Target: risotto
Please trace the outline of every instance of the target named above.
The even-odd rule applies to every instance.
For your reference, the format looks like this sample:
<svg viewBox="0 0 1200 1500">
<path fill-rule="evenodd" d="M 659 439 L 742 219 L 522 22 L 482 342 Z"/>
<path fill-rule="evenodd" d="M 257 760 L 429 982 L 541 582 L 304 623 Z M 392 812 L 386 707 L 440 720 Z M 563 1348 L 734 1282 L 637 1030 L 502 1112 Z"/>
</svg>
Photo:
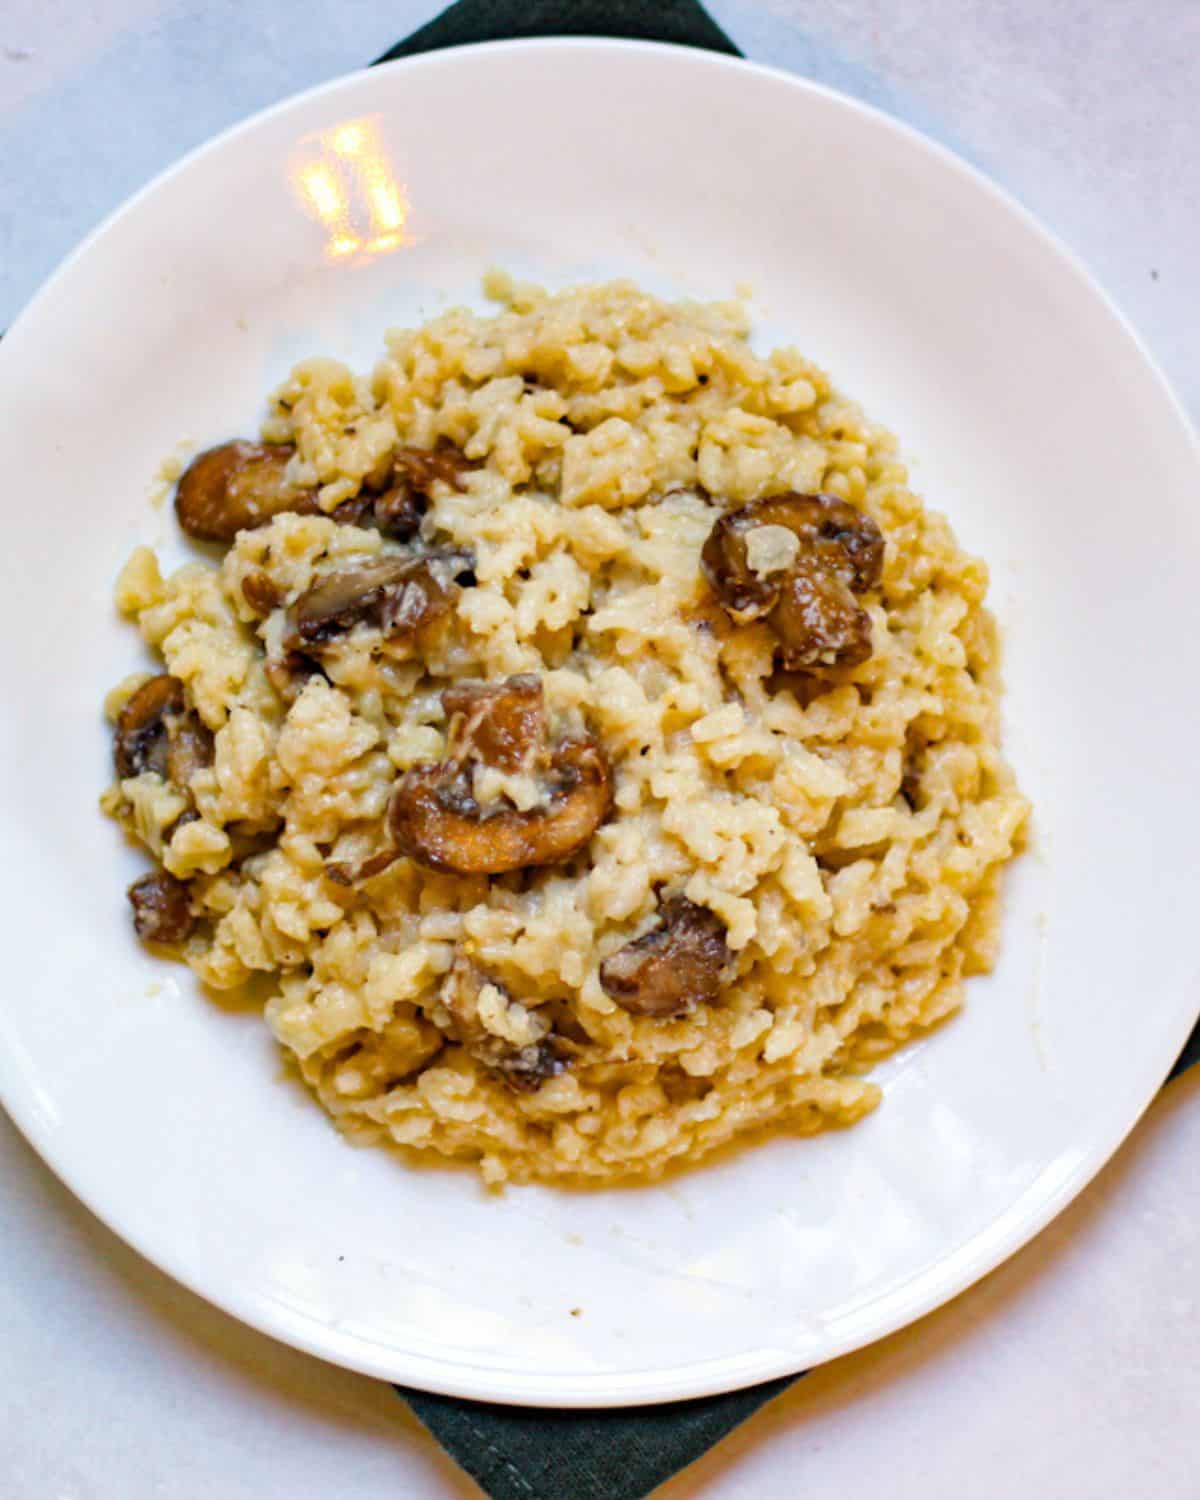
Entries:
<svg viewBox="0 0 1200 1500">
<path fill-rule="evenodd" d="M 259 441 L 230 442 L 197 456 L 180 477 L 174 505 L 184 532 L 226 549 L 164 577 L 148 548 L 134 552 L 117 583 L 117 602 L 163 663 L 112 690 L 116 776 L 102 804 L 156 861 L 129 892 L 137 933 L 222 991 L 259 977 L 268 1025 L 312 1091 L 348 1136 L 475 1163 L 487 1182 L 651 1177 L 765 1126 L 801 1134 L 856 1121 L 879 1102 L 870 1064 L 961 1005 L 964 978 L 991 968 L 998 938 L 998 875 L 1019 844 L 1028 808 L 999 752 L 997 649 L 984 569 L 911 491 L 895 443 L 793 348 L 754 353 L 742 304 L 667 304 L 624 282 L 548 293 L 491 275 L 495 317 L 456 308 L 418 329 L 389 332 L 382 361 L 365 377 L 325 357 L 301 363 L 271 399 Z"/>
</svg>

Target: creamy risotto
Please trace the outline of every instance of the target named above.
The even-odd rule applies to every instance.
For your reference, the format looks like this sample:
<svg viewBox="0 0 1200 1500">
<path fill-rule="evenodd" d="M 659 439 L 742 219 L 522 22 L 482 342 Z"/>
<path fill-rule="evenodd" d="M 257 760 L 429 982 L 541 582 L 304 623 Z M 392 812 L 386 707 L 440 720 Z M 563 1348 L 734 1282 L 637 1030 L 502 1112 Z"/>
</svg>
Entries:
<svg viewBox="0 0 1200 1500">
<path fill-rule="evenodd" d="M 174 505 L 185 533 L 226 550 L 163 578 L 153 553 L 138 548 L 120 576 L 116 601 L 163 663 L 157 674 L 131 676 L 109 694 L 117 774 L 103 804 L 156 863 L 129 891 L 137 933 L 222 991 L 260 976 L 267 1023 L 316 1096 L 348 1136 L 474 1162 L 488 1182 L 649 1177 L 765 1126 L 800 1134 L 854 1122 L 880 1101 L 869 1065 L 961 1005 L 964 979 L 994 963 L 999 873 L 1017 846 L 1028 810 L 999 751 L 997 652 L 984 569 L 911 491 L 895 443 L 793 348 L 753 353 L 742 305 L 666 304 L 623 282 L 550 294 L 492 275 L 496 317 L 455 309 L 418 329 L 393 331 L 369 376 L 324 357 L 303 362 L 272 397 L 260 437 L 207 450 L 181 475 Z"/>
</svg>

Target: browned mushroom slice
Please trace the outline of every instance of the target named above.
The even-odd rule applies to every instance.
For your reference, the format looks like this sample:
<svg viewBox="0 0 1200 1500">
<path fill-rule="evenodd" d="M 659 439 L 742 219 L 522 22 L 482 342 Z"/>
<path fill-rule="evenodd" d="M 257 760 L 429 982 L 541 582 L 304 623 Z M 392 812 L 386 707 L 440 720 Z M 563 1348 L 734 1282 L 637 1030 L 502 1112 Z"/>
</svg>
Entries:
<svg viewBox="0 0 1200 1500">
<path fill-rule="evenodd" d="M 246 602 L 259 616 L 267 616 L 283 602 L 283 593 L 271 577 L 265 571 L 256 569 L 246 574 L 242 580 L 241 591 Z"/>
<path fill-rule="evenodd" d="M 319 664 L 301 652 L 289 650 L 278 656 L 268 655 L 264 663 L 264 672 L 269 682 L 281 699 L 290 705 L 312 677 L 325 675 Z"/>
<path fill-rule="evenodd" d="M 513 675 L 500 684 L 460 683 L 442 691 L 442 704 L 449 718 L 447 759 L 453 761 L 472 758 L 504 772 L 534 771 L 545 755 L 546 727 L 542 680 L 533 674 Z"/>
<path fill-rule="evenodd" d="M 730 958 L 724 923 L 714 913 L 682 896 L 674 896 L 661 905 L 656 927 L 626 945 L 601 963 L 599 975 L 603 988 L 620 1006 L 634 1014 L 662 1018 L 684 1015 L 698 1004 L 713 1002 L 720 992 L 722 973 Z"/>
<path fill-rule="evenodd" d="M 180 787 L 187 787 L 196 772 L 213 764 L 215 747 L 212 733 L 192 709 L 183 714 L 172 716 L 168 723 L 168 740 L 167 773 L 170 780 Z"/>
<path fill-rule="evenodd" d="M 401 445 L 395 450 L 390 484 L 374 501 L 374 519 L 380 530 L 405 541 L 417 532 L 434 483 L 441 482 L 459 491 L 464 488 L 463 477 L 474 467 L 456 447 L 442 440 L 433 450 Z"/>
<path fill-rule="evenodd" d="M 831 495 L 787 493 L 761 499 L 719 517 L 700 554 L 704 571 L 727 613 L 738 625 L 764 618 L 780 641 L 782 663 L 788 670 L 809 670 L 858 664 L 871 654 L 871 620 L 854 598 L 878 583 L 882 570 L 885 540 L 873 519 L 847 502 Z"/>
<path fill-rule="evenodd" d="M 460 952 L 446 979 L 440 997 L 451 1017 L 453 1037 L 462 1044 L 465 1050 L 515 1090 L 531 1093 L 567 1068 L 568 1062 L 552 1031 L 525 1046 L 516 1046 L 486 1029 L 478 1013 L 479 997 L 485 985 L 492 985 L 509 998 L 507 989 Z"/>
<path fill-rule="evenodd" d="M 922 780 L 925 767 L 928 742 L 924 735 L 910 724 L 906 737 L 899 794 L 913 812 L 919 811 L 922 799 Z"/>
<path fill-rule="evenodd" d="M 183 942 L 190 934 L 194 926 L 188 885 L 161 868 L 133 883 L 127 893 L 133 909 L 133 922 L 139 937 L 144 941 L 173 944 Z"/>
<path fill-rule="evenodd" d="M 395 472 L 404 476 L 417 493 L 428 496 L 435 482 L 442 482 L 459 491 L 464 490 L 463 478 L 476 467 L 456 446 L 445 440 L 440 440 L 432 450 L 404 445 L 397 447 L 394 456 Z"/>
<path fill-rule="evenodd" d="M 361 490 L 358 495 L 345 500 L 328 513 L 330 519 L 341 525 L 369 526 L 374 496 Z M 319 505 L 314 504 L 311 511 L 306 506 L 298 511 L 303 514 L 322 514 Z"/>
<path fill-rule="evenodd" d="M 449 762 L 413 767 L 398 782 L 389 807 L 388 824 L 395 847 L 420 864 L 439 871 L 469 875 L 498 874 L 525 868 L 561 863 L 585 846 L 610 809 L 612 797 L 611 770 L 601 747 L 588 737 L 561 740 L 550 755 L 544 802 L 526 811 L 507 807 L 486 813 L 473 798 L 470 763 Z"/>
<path fill-rule="evenodd" d="M 789 668 L 817 669 L 838 666 L 849 667 L 863 663 L 873 654 L 871 617 L 856 602 L 854 594 L 844 581 L 813 558 L 800 558 L 785 583 L 776 604 L 768 617 L 768 623 L 780 641 L 782 659 Z"/>
<path fill-rule="evenodd" d="M 161 674 L 147 680 L 132 695 L 121 710 L 116 723 L 114 746 L 114 762 L 119 778 L 134 777 L 150 770 L 166 778 L 169 750 L 168 719 L 184 711 L 184 691 L 182 682 L 167 674 Z"/>
<path fill-rule="evenodd" d="M 393 804 L 402 800 L 405 810 L 389 812 L 388 829 L 394 841 L 398 818 L 410 829 L 406 845 L 393 842 L 357 865 L 343 861 L 327 862 L 324 873 L 337 885 L 355 885 L 382 872 L 403 852 L 429 865 L 435 857 L 444 861 L 432 867 L 450 869 L 451 858 L 464 857 L 460 825 L 456 855 L 434 843 L 431 820 L 449 815 L 486 827 L 488 836 L 501 834 L 500 818 L 514 814 L 484 812 L 473 799 L 473 770 L 480 764 L 504 771 L 539 775 L 554 763 L 547 745 L 543 686 L 534 674 L 521 674 L 497 684 L 462 682 L 442 692 L 442 705 L 449 718 L 447 759 L 438 765 L 414 768 L 432 774 L 418 787 L 411 783 L 393 794 Z M 564 764 L 555 768 L 548 791 L 551 805 L 556 795 L 568 796 L 576 772 Z M 472 846 L 471 863 L 495 856 L 482 851 L 478 841 Z M 550 808 L 539 808 L 533 817 L 543 817 Z M 521 860 L 523 864 L 552 861 Z M 430 797 L 436 805 L 431 814 Z"/>
<path fill-rule="evenodd" d="M 498 1072 L 510 1087 L 521 1092 L 536 1092 L 545 1083 L 566 1070 L 568 1063 L 553 1038 L 547 1037 L 538 1042 L 516 1049 L 498 1050 L 492 1057 L 483 1059 L 494 1071 Z"/>
<path fill-rule="evenodd" d="M 260 527 L 282 512 L 318 513 L 315 490 L 295 487 L 286 480 L 285 470 L 296 449 L 291 444 L 267 445 L 236 440 L 207 450 L 192 460 L 178 482 L 174 506 L 181 527 L 188 535 L 202 540 L 231 542 L 239 531 Z"/>
<path fill-rule="evenodd" d="M 424 502 L 402 478 L 394 483 L 374 500 L 373 509 L 374 520 L 381 531 L 399 540 L 408 540 L 418 532 L 424 512 Z"/>
<path fill-rule="evenodd" d="M 283 644 L 287 650 L 318 653 L 361 623 L 379 630 L 386 638 L 405 638 L 450 611 L 455 593 L 455 580 L 470 572 L 472 559 L 464 552 L 442 551 L 422 555 L 386 555 L 328 573 L 297 599 L 288 612 L 288 625 Z"/>
<path fill-rule="evenodd" d="M 118 717 L 114 745 L 114 760 L 118 776 L 122 778 L 153 772 L 185 789 L 196 770 L 211 764 L 213 757 L 213 736 L 194 711 L 186 709 L 183 683 L 168 674 L 161 674 L 148 680 L 131 696 Z"/>
</svg>

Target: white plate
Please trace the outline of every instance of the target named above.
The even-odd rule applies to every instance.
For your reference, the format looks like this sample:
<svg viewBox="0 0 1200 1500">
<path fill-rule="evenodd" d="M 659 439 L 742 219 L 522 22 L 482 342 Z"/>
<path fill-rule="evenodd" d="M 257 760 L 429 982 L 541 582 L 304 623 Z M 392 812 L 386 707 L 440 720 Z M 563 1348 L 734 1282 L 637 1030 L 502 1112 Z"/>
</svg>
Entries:
<svg viewBox="0 0 1200 1500">
<path fill-rule="evenodd" d="M 876 1338 L 946 1300 L 1012 1252 L 1074 1196 L 1126 1135 L 1182 1046 L 1198 1007 L 1192 924 L 1200 907 L 1193 644 L 1200 638 L 1200 462 L 1186 421 L 1134 336 L 1079 268 L 1019 208 L 949 154 L 862 105 L 785 75 L 694 51 L 564 40 L 441 53 L 346 78 L 273 109 L 196 153 L 132 201 L 61 269 L 0 345 L 0 461 L 8 509 L 0 613 L 7 650 L 0 756 L 8 962 L 0 998 L 0 1095 L 31 1142 L 83 1200 L 141 1252 L 208 1299 L 276 1337 L 367 1373 L 470 1397 L 564 1405 L 642 1402 L 709 1393 L 808 1366 Z M 852 1132 L 762 1146 L 652 1189 L 576 1194 L 528 1188 L 491 1198 L 467 1172 L 411 1169 L 344 1143 L 282 1068 L 260 1017 L 214 1005 L 182 971 L 144 955 L 131 935 L 123 888 L 141 866 L 95 809 L 110 755 L 98 699 L 139 658 L 133 632 L 115 620 L 109 597 L 118 566 L 135 541 L 171 542 L 171 514 L 146 503 L 156 464 L 182 437 L 205 443 L 254 428 L 265 392 L 297 356 L 321 350 L 369 364 L 385 328 L 477 296 L 479 272 L 493 262 L 554 284 L 624 272 L 665 293 L 723 297 L 744 280 L 756 288 L 762 341 L 794 340 L 903 439 L 920 490 L 993 565 L 993 601 L 1008 631 L 1008 748 L 1036 808 L 1037 845 L 1009 881 L 1004 955 L 995 977 L 971 983 L 966 1014 L 882 1068 L 884 1106 Z M 313 210 L 329 198 L 309 169 L 339 161 L 354 168 L 361 193 L 331 228 Z M 335 133 L 365 119 L 367 156 Z M 385 242 L 337 254 L 347 236 Z"/>
</svg>

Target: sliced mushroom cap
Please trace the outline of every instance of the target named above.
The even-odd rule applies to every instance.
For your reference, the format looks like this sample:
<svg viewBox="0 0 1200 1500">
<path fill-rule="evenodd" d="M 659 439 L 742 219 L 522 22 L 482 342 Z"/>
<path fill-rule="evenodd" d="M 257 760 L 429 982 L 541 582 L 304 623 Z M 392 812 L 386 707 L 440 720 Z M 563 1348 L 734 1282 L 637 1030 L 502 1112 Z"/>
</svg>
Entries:
<svg viewBox="0 0 1200 1500">
<path fill-rule="evenodd" d="M 434 483 L 441 482 L 459 491 L 464 488 L 463 477 L 475 467 L 457 447 L 442 440 L 433 450 L 402 445 L 394 451 L 390 482 L 374 502 L 374 519 L 381 531 L 405 541 L 417 532 Z"/>
<path fill-rule="evenodd" d="M 858 664 L 871 654 L 871 620 L 853 597 L 878 584 L 882 571 L 885 541 L 873 518 L 833 495 L 787 493 L 760 499 L 718 518 L 700 554 L 705 574 L 730 618 L 739 625 L 764 618 L 779 639 L 783 664 L 789 671 Z M 790 548 L 771 545 L 774 535 L 797 539 Z"/>
<path fill-rule="evenodd" d="M 929 745 L 925 736 L 910 723 L 906 736 L 899 793 L 912 811 L 919 811 L 922 803 L 922 785 Z"/>
<path fill-rule="evenodd" d="M 321 515 L 316 488 L 292 485 L 286 478 L 287 467 L 296 450 L 293 444 L 264 444 L 238 440 L 206 450 L 193 459 L 178 482 L 175 501 L 177 517 L 184 532 L 200 540 L 232 542 L 239 531 L 257 528 L 282 513 Z M 383 477 L 383 493 L 372 495 L 370 475 L 363 492 L 341 503 L 329 515 L 338 524 L 360 525 L 373 521 L 382 531 L 403 540 L 416 533 L 433 483 L 441 481 L 461 491 L 463 476 L 475 467 L 456 447 L 443 441 L 433 449 L 398 446 Z"/>
<path fill-rule="evenodd" d="M 188 885 L 161 868 L 131 884 L 127 892 L 132 907 L 135 930 L 143 941 L 174 944 L 186 940 L 194 926 Z"/>
<path fill-rule="evenodd" d="M 656 926 L 603 961 L 598 972 L 603 989 L 625 1009 L 633 1014 L 663 1018 L 681 1016 L 700 1004 L 713 1002 L 719 994 L 723 971 L 729 960 L 725 924 L 711 911 L 682 896 L 674 896 L 661 905 Z"/>
<path fill-rule="evenodd" d="M 160 674 L 143 683 L 126 703 L 117 720 L 114 744 L 114 761 L 118 776 L 122 778 L 153 772 L 183 788 L 187 787 L 195 771 L 212 763 L 214 746 L 212 734 L 193 710 L 186 709 L 183 683 L 169 674 Z"/>
<path fill-rule="evenodd" d="M 402 541 L 408 540 L 418 532 L 425 509 L 423 501 L 405 480 L 400 479 L 390 485 L 386 490 L 376 497 L 373 503 L 373 514 L 376 524 L 384 533 Z"/>
<path fill-rule="evenodd" d="M 117 775 L 122 779 L 153 771 L 165 778 L 168 773 L 169 737 L 167 719 L 182 712 L 185 704 L 183 683 L 168 674 L 159 674 L 146 681 L 132 695 L 121 710 L 116 723 L 114 745 L 114 759 Z"/>
<path fill-rule="evenodd" d="M 460 683 L 442 691 L 442 704 L 449 718 L 447 759 L 453 761 L 473 759 L 504 772 L 534 771 L 545 756 L 546 726 L 543 683 L 535 674 L 513 675 L 500 684 Z"/>
<path fill-rule="evenodd" d="M 193 709 L 170 719 L 168 725 L 167 775 L 171 781 L 181 788 L 188 787 L 196 771 L 212 766 L 215 751 L 214 736 Z"/>
<path fill-rule="evenodd" d="M 388 639 L 407 638 L 451 609 L 455 593 L 455 580 L 469 573 L 473 560 L 464 552 L 442 551 L 423 555 L 386 555 L 328 573 L 297 599 L 290 609 L 283 644 L 287 650 L 317 653 L 361 623 L 377 629 Z"/>
<path fill-rule="evenodd" d="M 418 863 L 435 870 L 468 875 L 499 874 L 524 868 L 560 864 L 584 847 L 611 808 L 613 779 L 606 755 L 593 739 L 582 737 L 561 740 L 550 755 L 545 801 L 525 811 L 506 807 L 485 814 L 473 797 L 470 766 L 459 761 L 413 767 L 400 779 L 393 793 L 388 815 L 389 830 L 395 846 Z"/>
<path fill-rule="evenodd" d="M 286 481 L 286 468 L 296 449 L 291 444 L 267 445 L 239 440 L 208 449 L 192 460 L 178 482 L 174 506 L 181 527 L 188 535 L 201 540 L 231 542 L 239 531 L 260 527 L 282 512 L 318 513 L 315 489 L 300 489 Z"/>
<path fill-rule="evenodd" d="M 569 1061 L 562 1053 L 553 1037 L 546 1037 L 540 1041 L 521 1048 L 508 1050 L 488 1064 L 501 1075 L 511 1088 L 523 1092 L 536 1092 L 549 1080 L 565 1071 Z"/>
<path fill-rule="evenodd" d="M 533 1092 L 566 1069 L 568 1061 L 553 1033 L 549 1032 L 523 1046 L 518 1046 L 489 1031 L 479 1015 L 479 998 L 485 986 L 493 986 L 511 1000 L 506 988 L 461 953 L 456 958 L 443 986 L 440 997 L 451 1018 L 454 1036 L 471 1056 L 495 1073 L 514 1090 Z"/>
<path fill-rule="evenodd" d="M 788 577 L 767 622 L 781 642 L 781 657 L 789 670 L 855 666 L 869 659 L 873 648 L 871 618 L 856 602 L 853 593 L 843 580 L 813 559 L 802 558 Z"/>
<path fill-rule="evenodd" d="M 267 616 L 282 603 L 284 597 L 282 591 L 268 573 L 258 568 L 247 573 L 241 581 L 241 592 L 247 604 L 260 616 Z"/>
<path fill-rule="evenodd" d="M 298 651 L 289 650 L 280 655 L 268 655 L 264 663 L 264 672 L 271 686 L 284 702 L 291 704 L 313 676 L 325 676 L 318 662 Z"/>
<path fill-rule="evenodd" d="M 433 450 L 404 445 L 397 447 L 394 454 L 394 470 L 397 475 L 402 475 L 417 493 L 428 496 L 434 483 L 441 482 L 458 491 L 465 490 L 464 477 L 477 467 L 458 447 L 443 439 L 438 441 Z"/>
</svg>

